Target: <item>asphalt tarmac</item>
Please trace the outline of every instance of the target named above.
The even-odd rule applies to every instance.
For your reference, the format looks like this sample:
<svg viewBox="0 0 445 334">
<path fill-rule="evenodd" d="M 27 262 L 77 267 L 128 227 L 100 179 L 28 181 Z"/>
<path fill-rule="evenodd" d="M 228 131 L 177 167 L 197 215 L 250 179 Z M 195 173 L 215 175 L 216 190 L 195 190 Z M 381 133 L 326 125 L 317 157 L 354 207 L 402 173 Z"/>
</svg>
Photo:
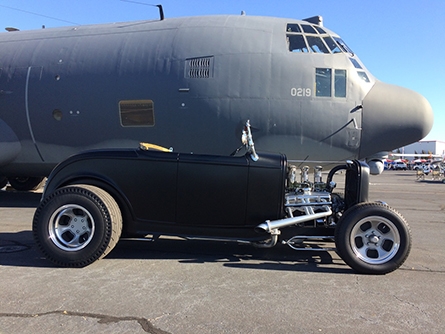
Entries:
<svg viewBox="0 0 445 334">
<path fill-rule="evenodd" d="M 0 333 L 182 333 L 443 333 L 445 329 L 445 184 L 429 180 L 417 182 L 414 172 L 388 171 L 381 175 L 371 177 L 370 200 L 383 200 L 402 214 L 412 227 L 413 245 L 410 256 L 402 267 L 392 273 L 382 276 L 356 274 L 333 252 L 296 251 L 282 244 L 267 250 L 238 244 L 161 239 L 155 242 L 123 241 L 105 258 L 85 268 L 77 269 L 57 268 L 45 259 L 36 248 L 31 231 L 32 217 L 40 199 L 40 193 L 20 193 L 0 191 Z"/>
</svg>

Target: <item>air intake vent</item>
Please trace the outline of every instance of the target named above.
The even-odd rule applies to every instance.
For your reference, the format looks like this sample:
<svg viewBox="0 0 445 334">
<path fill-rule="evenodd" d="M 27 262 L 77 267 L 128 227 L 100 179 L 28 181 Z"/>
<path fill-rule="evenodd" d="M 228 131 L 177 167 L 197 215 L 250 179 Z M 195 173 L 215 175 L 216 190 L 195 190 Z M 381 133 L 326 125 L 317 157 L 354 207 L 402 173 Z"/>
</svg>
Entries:
<svg viewBox="0 0 445 334">
<path fill-rule="evenodd" d="M 186 60 L 185 73 L 185 78 L 208 78 L 213 77 L 213 64 L 214 56 L 210 57 L 191 58 Z"/>
</svg>

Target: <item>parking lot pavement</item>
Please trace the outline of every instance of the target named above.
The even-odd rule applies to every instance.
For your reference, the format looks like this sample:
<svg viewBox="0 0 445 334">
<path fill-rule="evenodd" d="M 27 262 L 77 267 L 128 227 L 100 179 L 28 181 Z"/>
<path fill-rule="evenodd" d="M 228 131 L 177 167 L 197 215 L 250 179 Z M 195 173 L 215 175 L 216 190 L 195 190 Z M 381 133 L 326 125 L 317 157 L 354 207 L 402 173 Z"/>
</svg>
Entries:
<svg viewBox="0 0 445 334">
<path fill-rule="evenodd" d="M 258 249 L 245 245 L 165 239 L 154 242 L 122 242 L 105 258 L 83 269 L 57 268 L 43 258 L 36 248 L 31 233 L 32 216 L 40 198 L 40 193 L 20 193 L 0 192 L 0 333 L 131 333 L 388 333 L 441 333 L 445 327 L 445 312 L 443 307 L 445 271 L 445 184 L 429 181 L 416 182 L 414 172 L 388 171 L 382 175 L 371 177 L 370 200 L 383 200 L 400 212 L 410 224 L 413 237 L 413 245 L 410 256 L 402 267 L 390 274 L 382 276 L 357 275 L 333 252 L 309 252 L 295 251 L 281 244 L 271 249 Z"/>
</svg>

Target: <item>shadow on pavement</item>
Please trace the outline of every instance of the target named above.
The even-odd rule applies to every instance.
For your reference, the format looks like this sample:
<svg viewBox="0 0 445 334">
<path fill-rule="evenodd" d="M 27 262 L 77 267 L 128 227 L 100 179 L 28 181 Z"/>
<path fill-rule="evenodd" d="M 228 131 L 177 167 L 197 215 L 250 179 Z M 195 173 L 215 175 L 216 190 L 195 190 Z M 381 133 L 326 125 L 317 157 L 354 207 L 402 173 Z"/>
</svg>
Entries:
<svg viewBox="0 0 445 334">
<path fill-rule="evenodd" d="M 256 269 L 267 270 L 342 273 L 352 273 L 352 270 L 339 259 L 333 259 L 329 251 L 295 251 L 283 245 L 278 245 L 271 249 L 257 249 L 252 246 L 233 243 L 202 241 L 195 241 L 160 239 L 154 242 L 121 241 L 108 256 L 100 261 L 115 260 L 157 260 L 176 261 L 185 265 L 196 263 L 221 263 L 227 267 L 243 269 Z M 0 233 L 0 266 L 37 267 L 57 267 L 42 256 L 35 243 L 31 231 L 23 231 L 15 233 Z"/>
<path fill-rule="evenodd" d="M 6 191 L 0 190 L 0 207 L 4 207 L 27 208 L 36 208 L 39 204 L 40 200 L 43 194 L 39 192 L 24 192 Z"/>
<path fill-rule="evenodd" d="M 295 251 L 284 245 L 278 245 L 270 249 L 255 248 L 251 245 L 241 244 L 230 242 L 202 241 L 178 239 L 160 239 L 154 242 L 129 241 L 121 240 L 116 247 L 103 261 L 108 259 L 129 260 L 173 260 L 183 264 L 200 263 L 221 263 L 228 267 L 243 269 L 282 270 L 341 273 L 352 273 L 352 270 L 339 259 L 334 260 L 328 251 Z M 56 267 L 51 262 L 45 259 L 37 248 L 32 235 L 32 231 L 21 231 L 16 233 L 8 232 L 0 232 L 0 266 L 45 267 Z M 0 191 L 0 207 L 21 208 L 36 208 L 39 204 L 42 193 L 26 192 Z"/>
</svg>

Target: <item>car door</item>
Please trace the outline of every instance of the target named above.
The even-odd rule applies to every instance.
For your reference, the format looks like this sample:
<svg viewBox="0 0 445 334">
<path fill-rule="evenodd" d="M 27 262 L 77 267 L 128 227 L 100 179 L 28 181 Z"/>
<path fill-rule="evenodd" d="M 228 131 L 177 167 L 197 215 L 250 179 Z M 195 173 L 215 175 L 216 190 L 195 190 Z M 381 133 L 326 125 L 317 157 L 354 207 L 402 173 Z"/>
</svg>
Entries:
<svg viewBox="0 0 445 334">
<path fill-rule="evenodd" d="M 177 201 L 176 222 L 185 225 L 199 225 L 220 226 L 241 225 L 245 223 L 249 161 L 245 156 L 240 157 L 216 156 L 188 154 L 180 154 L 179 158 L 176 203 Z"/>
</svg>

